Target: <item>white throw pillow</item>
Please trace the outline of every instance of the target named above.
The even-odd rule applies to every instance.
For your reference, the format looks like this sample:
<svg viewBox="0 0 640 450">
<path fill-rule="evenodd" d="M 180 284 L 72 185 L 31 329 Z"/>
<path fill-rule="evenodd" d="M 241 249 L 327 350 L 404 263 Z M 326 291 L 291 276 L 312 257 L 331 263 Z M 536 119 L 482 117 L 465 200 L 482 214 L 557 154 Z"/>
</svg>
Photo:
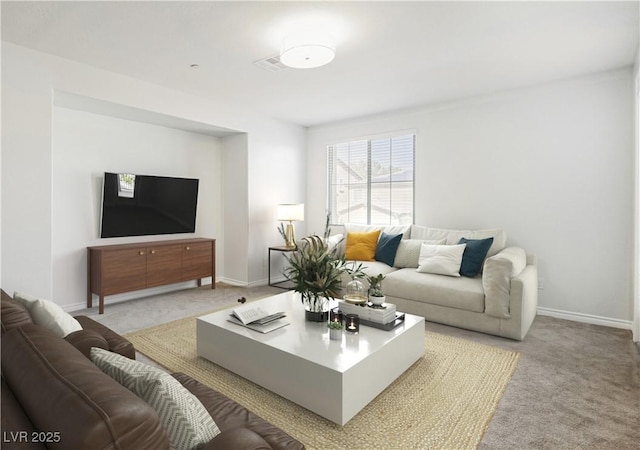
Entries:
<svg viewBox="0 0 640 450">
<path fill-rule="evenodd" d="M 332 235 L 325 239 L 325 241 L 329 249 L 332 250 L 337 247 L 336 254 L 337 257 L 343 257 L 345 252 L 345 244 L 346 240 L 343 234 L 335 234 L 337 235 Z"/>
<path fill-rule="evenodd" d="M 103 349 L 92 347 L 90 353 L 91 361 L 105 373 L 149 404 L 158 414 L 168 436 L 172 450 L 189 450 L 199 448 L 211 441 L 220 431 L 213 419 L 199 399 L 168 373 L 161 370 Z"/>
<path fill-rule="evenodd" d="M 28 309 L 34 323 L 47 328 L 62 338 L 73 332 L 82 330 L 82 326 L 77 320 L 67 313 L 58 305 L 52 301 L 40 299 L 24 294 L 18 292 L 14 292 L 14 299 L 22 304 Z"/>
<path fill-rule="evenodd" d="M 399 244 L 395 257 L 394 263 L 394 267 L 401 268 L 417 268 L 420 254 L 421 246 L 423 243 L 430 244 L 446 244 L 446 239 L 436 240 L 403 239 L 402 239 Z"/>
<path fill-rule="evenodd" d="M 466 244 L 450 245 L 440 245 L 422 244 L 419 259 L 419 264 L 417 272 L 439 274 L 458 277 L 464 251 Z"/>
</svg>

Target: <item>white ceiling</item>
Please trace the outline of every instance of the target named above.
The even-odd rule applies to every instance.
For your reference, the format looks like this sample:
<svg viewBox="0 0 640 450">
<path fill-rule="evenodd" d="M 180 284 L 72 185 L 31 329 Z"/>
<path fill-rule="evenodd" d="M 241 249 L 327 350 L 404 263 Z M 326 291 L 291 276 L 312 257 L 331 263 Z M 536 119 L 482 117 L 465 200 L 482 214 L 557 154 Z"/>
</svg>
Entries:
<svg viewBox="0 0 640 450">
<path fill-rule="evenodd" d="M 521 2 L 238 2 L 2 2 L 2 40 L 218 101 L 229 102 L 281 119 L 308 126 L 543 83 L 633 65 L 639 40 L 639 2 Z M 276 55 L 283 37 L 292 26 L 308 27 L 312 21 L 332 33 L 337 43 L 336 59 L 329 65 L 316 69 L 269 72 L 252 64 L 257 60 Z M 198 70 L 189 67 L 198 63 Z"/>
</svg>

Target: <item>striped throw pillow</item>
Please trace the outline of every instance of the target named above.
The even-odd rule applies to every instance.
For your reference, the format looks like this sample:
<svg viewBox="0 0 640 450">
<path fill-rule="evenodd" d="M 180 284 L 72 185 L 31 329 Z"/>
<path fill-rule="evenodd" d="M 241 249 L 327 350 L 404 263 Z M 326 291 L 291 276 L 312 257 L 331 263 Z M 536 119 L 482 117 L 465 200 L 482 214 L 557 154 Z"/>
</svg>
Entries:
<svg viewBox="0 0 640 450">
<path fill-rule="evenodd" d="M 155 409 L 168 436 L 172 450 L 189 450 L 201 447 L 213 439 L 220 431 L 218 427 L 202 403 L 173 377 L 164 371 L 106 350 L 94 347 L 90 353 L 91 359 L 101 370 L 142 399 Z"/>
</svg>

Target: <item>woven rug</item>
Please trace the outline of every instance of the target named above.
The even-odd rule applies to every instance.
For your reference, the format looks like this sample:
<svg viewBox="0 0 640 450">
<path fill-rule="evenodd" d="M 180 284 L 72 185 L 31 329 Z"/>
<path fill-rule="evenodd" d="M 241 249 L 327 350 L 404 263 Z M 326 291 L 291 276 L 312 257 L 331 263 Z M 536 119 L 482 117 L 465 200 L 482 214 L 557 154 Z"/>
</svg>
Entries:
<svg viewBox="0 0 640 450">
<path fill-rule="evenodd" d="M 519 353 L 425 331 L 425 355 L 344 426 L 337 425 L 243 378 L 196 355 L 196 317 L 190 317 L 125 335 L 138 351 L 172 372 L 183 372 L 236 401 L 305 444 L 308 449 L 466 449 L 478 446 L 518 363 Z"/>
</svg>

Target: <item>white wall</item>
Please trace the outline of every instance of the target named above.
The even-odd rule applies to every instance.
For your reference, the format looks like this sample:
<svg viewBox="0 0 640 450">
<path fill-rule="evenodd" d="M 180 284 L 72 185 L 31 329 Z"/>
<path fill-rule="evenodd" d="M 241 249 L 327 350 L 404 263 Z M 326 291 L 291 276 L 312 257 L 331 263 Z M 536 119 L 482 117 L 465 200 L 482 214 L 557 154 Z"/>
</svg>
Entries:
<svg viewBox="0 0 640 450">
<path fill-rule="evenodd" d="M 305 135 L 299 135 L 291 133 L 283 133 L 283 138 L 275 145 L 277 150 L 270 155 L 256 150 L 267 144 L 272 139 L 267 133 L 249 136 L 249 171 L 251 175 L 249 179 L 249 223 L 254 229 L 263 231 L 250 235 L 249 250 L 251 254 L 260 255 L 250 261 L 248 278 L 263 285 L 267 277 L 268 246 L 285 244 L 277 231 L 276 205 L 283 203 L 304 203 L 306 196 L 306 176 L 306 146 Z M 306 222 L 296 222 L 296 236 L 300 237 L 306 234 Z M 303 186 L 292 189 L 287 186 Z"/>
<path fill-rule="evenodd" d="M 82 299 L 87 289 L 77 281 L 86 278 L 86 246 L 199 236 L 208 237 L 221 236 L 221 206 L 220 182 L 221 165 L 219 139 L 215 137 L 75 110 L 56 107 L 53 114 L 52 211 L 52 245 L 53 297 L 66 307 L 65 299 Z M 104 171 L 195 178 L 200 179 L 195 233 L 154 237 L 116 238 L 105 240 L 99 238 L 99 225 L 103 175 Z"/>
<path fill-rule="evenodd" d="M 55 145 L 55 126 L 64 126 L 66 131 L 59 136 L 71 140 L 72 128 L 67 117 L 57 116 L 53 103 L 54 93 L 59 91 L 78 97 L 85 97 L 126 107 L 238 131 L 247 134 L 239 159 L 247 158 L 245 168 L 236 164 L 236 155 L 226 159 L 223 153 L 238 151 L 238 146 L 219 143 L 221 167 L 203 176 L 205 185 L 210 183 L 222 199 L 213 221 L 235 212 L 248 217 L 254 214 L 249 208 L 257 208 L 259 215 L 263 215 L 278 196 L 269 197 L 268 192 L 306 192 L 303 177 L 274 176 L 282 168 L 270 162 L 278 161 L 280 152 L 299 153 L 300 157 L 292 158 L 288 169 L 303 174 L 304 153 L 305 129 L 240 109 L 233 105 L 207 100 L 163 87 L 3 42 L 2 47 L 2 142 L 2 284 L 8 292 L 20 290 L 67 305 L 81 304 L 85 298 L 58 298 L 61 292 L 80 292 L 79 286 L 86 287 L 86 274 L 77 279 L 55 282 L 56 286 L 66 286 L 62 291 L 54 290 L 54 266 L 63 257 L 66 261 L 62 266 L 77 266 L 76 255 L 63 254 L 71 239 L 52 195 L 57 195 L 54 158 L 61 149 Z M 248 268 L 233 281 L 246 285 L 266 280 L 266 268 L 263 263 L 267 247 L 279 243 L 275 221 L 248 219 L 246 229 L 233 229 L 232 245 L 227 245 L 224 224 L 220 223 L 219 235 L 209 236 L 217 239 L 219 254 L 225 257 L 217 262 L 219 280 L 225 280 L 225 266 Z M 145 136 L 155 139 L 161 136 L 195 143 L 198 138 L 170 130 L 154 131 L 139 123 L 130 132 L 140 140 Z M 223 193 L 231 190 L 239 176 L 248 194 L 238 202 L 230 205 Z M 85 211 L 86 203 L 74 215 L 88 221 L 95 210 Z M 120 164 L 121 160 L 118 155 L 106 155 L 102 163 Z M 169 171 L 169 163 L 150 163 L 151 167 Z M 259 165 L 248 162 L 255 156 L 259 156 Z M 94 170 L 90 161 L 81 170 Z M 113 135 L 105 144 L 116 142 L 118 138 Z M 238 252 L 233 251 L 238 240 L 241 248 Z M 122 121 L 117 127 L 128 130 Z M 134 166 L 139 162 L 134 158 L 129 160 Z M 255 176 L 257 183 L 248 183 Z M 234 176 L 237 169 L 245 171 Z M 167 160 L 175 161 L 172 153 Z M 76 151 L 81 142 L 75 142 Z M 142 168 L 140 172 L 153 172 Z M 96 243 L 93 239 L 85 245 Z"/>
<path fill-rule="evenodd" d="M 635 185 L 634 189 L 635 199 L 635 246 L 634 244 L 635 258 L 633 268 L 634 323 L 633 326 L 633 337 L 635 342 L 640 342 L 640 42 L 639 42 L 634 65 L 635 87 L 635 91 L 633 95 L 635 103 L 635 118 L 634 122 L 635 130 Z"/>
<path fill-rule="evenodd" d="M 28 59 L 20 61 L 20 71 L 11 70 L 11 51 L 3 42 L 2 51 L 2 258 L 2 287 L 11 295 L 15 289 L 50 298 L 52 282 L 51 201 L 51 169 L 52 159 L 51 144 L 52 100 L 49 74 L 41 70 L 37 63 Z"/>
<path fill-rule="evenodd" d="M 247 134 L 242 134 L 222 139 L 223 151 L 222 155 L 225 169 L 221 175 L 223 179 L 223 204 L 224 210 L 223 221 L 224 233 L 226 237 L 224 250 L 219 254 L 224 255 L 225 264 L 225 280 L 233 284 L 242 285 L 248 280 L 248 266 L 245 258 L 238 258 L 237 255 L 248 255 L 248 241 L 246 237 L 249 233 L 248 210 L 244 205 L 248 205 L 248 182 L 247 177 L 248 171 Z"/>
<path fill-rule="evenodd" d="M 509 237 L 509 244 L 521 246 L 539 257 L 539 274 L 545 286 L 538 297 L 542 312 L 563 316 L 568 312 L 572 318 L 630 328 L 632 318 L 631 270 L 633 233 L 633 112 L 631 71 L 627 69 L 521 90 L 313 128 L 308 131 L 308 191 L 315 194 L 307 196 L 309 228 L 321 231 L 326 207 L 326 174 L 324 170 L 327 144 L 361 136 L 411 129 L 416 129 L 416 224 L 443 228 L 503 228 Z"/>
</svg>

